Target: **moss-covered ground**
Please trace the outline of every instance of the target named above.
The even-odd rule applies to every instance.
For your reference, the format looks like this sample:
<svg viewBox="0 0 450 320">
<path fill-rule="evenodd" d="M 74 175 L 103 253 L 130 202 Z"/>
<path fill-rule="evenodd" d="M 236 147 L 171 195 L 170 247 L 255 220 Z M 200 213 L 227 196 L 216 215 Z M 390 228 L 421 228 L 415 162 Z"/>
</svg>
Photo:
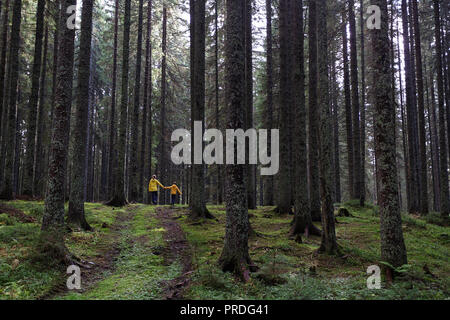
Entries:
<svg viewBox="0 0 450 320">
<path fill-rule="evenodd" d="M 217 219 L 192 223 L 187 217 L 187 207 L 177 207 L 173 213 L 175 221 L 179 223 L 189 243 L 193 270 L 189 275 L 190 280 L 183 293 L 185 299 L 448 299 L 450 295 L 450 265 L 449 261 L 450 231 L 449 226 L 442 226 L 437 216 L 432 214 L 427 218 L 403 216 L 403 228 L 408 254 L 408 264 L 401 269 L 401 276 L 389 287 L 383 280 L 381 290 L 368 290 L 366 284 L 368 266 L 384 264 L 379 260 L 380 250 L 379 219 L 376 207 L 368 206 L 361 208 L 351 202 L 340 205 L 349 209 L 351 217 L 337 217 L 337 237 L 343 256 L 339 257 L 316 254 L 320 241 L 320 237 L 303 238 L 303 243 L 297 243 L 288 237 L 292 216 L 275 214 L 272 207 L 261 207 L 251 211 L 250 223 L 258 235 L 249 240 L 250 255 L 260 271 L 251 275 L 250 281 L 242 283 L 229 274 L 218 270 L 217 263 L 223 245 L 225 226 L 225 206 L 207 206 Z M 0 299 L 164 299 L 167 283 L 181 276 L 183 266 L 180 260 L 166 259 L 169 246 L 165 228 L 156 214 L 155 207 L 137 204 L 114 210 L 101 204 L 87 203 L 85 207 L 87 220 L 94 228 L 93 232 L 73 232 L 66 235 L 66 245 L 73 254 L 84 261 L 93 262 L 98 267 L 92 271 L 82 269 L 82 291 L 69 291 L 64 287 L 68 275 L 61 269 L 49 269 L 32 262 L 33 248 L 38 238 L 44 203 L 32 201 L 13 201 L 3 204 L 23 211 L 27 215 L 34 218 L 34 222 L 23 223 L 16 217 L 0 212 Z M 83 280 L 84 273 L 88 279 Z"/>
</svg>

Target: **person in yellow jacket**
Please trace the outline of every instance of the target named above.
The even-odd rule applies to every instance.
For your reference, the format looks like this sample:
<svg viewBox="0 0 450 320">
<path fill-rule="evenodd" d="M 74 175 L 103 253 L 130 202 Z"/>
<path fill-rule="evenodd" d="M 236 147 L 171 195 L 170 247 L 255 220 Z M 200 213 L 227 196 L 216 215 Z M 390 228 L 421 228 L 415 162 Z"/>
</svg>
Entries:
<svg viewBox="0 0 450 320">
<path fill-rule="evenodd" d="M 149 191 L 151 195 L 152 203 L 155 205 L 157 205 L 158 197 L 158 186 L 162 187 L 160 188 L 166 188 L 156 179 L 156 175 L 153 175 L 149 183 Z"/>
<path fill-rule="evenodd" d="M 179 192 L 180 196 L 182 193 L 178 187 L 174 181 L 173 186 L 165 187 L 165 189 L 170 189 L 171 197 L 171 202 L 172 206 L 174 206 L 176 201 L 176 197 Z"/>
</svg>

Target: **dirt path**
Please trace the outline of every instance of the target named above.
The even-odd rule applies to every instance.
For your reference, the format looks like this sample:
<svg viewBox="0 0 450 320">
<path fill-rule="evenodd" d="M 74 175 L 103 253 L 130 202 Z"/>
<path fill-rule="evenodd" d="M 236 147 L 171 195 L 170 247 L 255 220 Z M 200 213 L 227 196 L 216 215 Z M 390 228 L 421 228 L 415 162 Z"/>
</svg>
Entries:
<svg viewBox="0 0 450 320">
<path fill-rule="evenodd" d="M 189 287 L 190 281 L 190 277 L 193 272 L 192 259 L 192 253 L 185 234 L 179 224 L 175 220 L 175 210 L 167 208 L 156 208 L 156 216 L 160 221 L 165 230 L 164 237 L 168 244 L 168 246 L 164 252 L 164 256 L 169 265 L 178 259 L 182 265 L 182 275 L 170 281 L 165 281 L 165 288 L 163 292 L 163 299 L 171 300 L 174 299 L 183 299 L 183 292 Z"/>
<path fill-rule="evenodd" d="M 119 246 L 121 229 L 122 230 L 127 227 L 128 222 L 132 220 L 134 216 L 133 207 L 127 207 L 126 211 L 118 211 L 118 214 L 114 222 L 110 227 L 111 233 L 107 236 L 109 237 L 101 247 L 101 249 L 95 257 L 89 258 L 89 261 L 82 261 L 82 264 L 86 267 L 81 267 L 82 281 L 82 289 L 75 291 L 82 293 L 86 292 L 91 288 L 99 281 L 103 279 L 104 272 L 110 270 L 114 270 L 115 261 L 120 253 L 120 248 Z M 65 281 L 68 275 L 63 275 L 63 279 L 49 291 L 39 298 L 42 300 L 49 300 L 66 294 L 70 292 L 67 288 Z"/>
</svg>

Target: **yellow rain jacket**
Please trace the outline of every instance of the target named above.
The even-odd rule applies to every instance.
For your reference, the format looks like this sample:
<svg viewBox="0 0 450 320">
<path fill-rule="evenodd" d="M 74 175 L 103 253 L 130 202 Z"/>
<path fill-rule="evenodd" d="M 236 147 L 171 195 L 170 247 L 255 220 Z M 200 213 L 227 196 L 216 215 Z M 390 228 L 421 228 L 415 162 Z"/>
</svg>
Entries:
<svg viewBox="0 0 450 320">
<path fill-rule="evenodd" d="M 151 179 L 149 183 L 149 192 L 154 192 L 158 191 L 158 185 L 162 188 L 166 188 L 156 179 Z"/>
<path fill-rule="evenodd" d="M 165 189 L 170 189 L 171 195 L 176 195 L 178 193 L 181 195 L 182 194 L 180 190 L 177 186 L 178 185 L 173 184 L 173 185 L 169 187 L 165 187 Z"/>
</svg>

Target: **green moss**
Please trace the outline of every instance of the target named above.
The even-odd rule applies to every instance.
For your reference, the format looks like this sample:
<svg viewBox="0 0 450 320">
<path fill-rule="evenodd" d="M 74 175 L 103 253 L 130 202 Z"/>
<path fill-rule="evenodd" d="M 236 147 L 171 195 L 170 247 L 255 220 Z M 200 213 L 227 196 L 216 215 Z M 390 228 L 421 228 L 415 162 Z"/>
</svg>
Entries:
<svg viewBox="0 0 450 320">
<path fill-rule="evenodd" d="M 303 243 L 299 244 L 289 239 L 289 229 L 292 216 L 273 215 L 273 207 L 261 207 L 251 212 L 250 224 L 261 236 L 252 237 L 249 241 L 250 256 L 261 271 L 252 275 L 248 283 L 239 282 L 231 274 L 222 272 L 217 264 L 223 246 L 226 215 L 224 206 L 207 206 L 218 220 L 207 220 L 195 223 L 188 219 L 186 207 L 177 207 L 180 218 L 176 220 L 184 231 L 192 249 L 194 271 L 190 287 L 185 294 L 185 298 L 196 299 L 440 299 L 449 298 L 450 274 L 449 256 L 450 236 L 448 228 L 438 225 L 438 216 L 432 214 L 426 217 L 403 216 L 403 230 L 410 268 L 390 287 L 372 291 L 366 288 L 367 266 L 380 263 L 380 227 L 377 207 L 369 205 L 360 207 L 358 202 L 351 201 L 340 205 L 349 210 L 353 217 L 340 217 L 336 226 L 338 242 L 345 256 L 338 258 L 315 253 L 320 244 L 320 237 L 303 238 Z M 175 278 L 181 274 L 182 266 L 178 260 L 168 266 L 160 252 L 167 246 L 164 240 L 164 230 L 155 214 L 155 206 L 134 205 L 114 210 L 101 204 L 86 203 L 85 207 L 87 221 L 96 229 L 92 232 L 74 232 L 66 236 L 66 245 L 72 253 L 86 261 L 100 256 L 113 245 L 120 247 L 120 253 L 110 271 L 104 273 L 100 281 L 83 293 L 72 292 L 55 298 L 60 299 L 161 299 L 164 282 Z M 43 208 L 43 202 L 12 201 L 7 203 L 36 218 L 38 222 L 25 224 L 15 221 L 3 224 L 4 215 L 0 215 L 0 299 L 35 299 L 58 284 L 64 283 L 67 275 L 56 270 L 47 270 L 29 262 L 32 249 L 38 239 Z M 123 214 L 132 216 L 131 220 L 124 222 L 116 218 Z M 120 229 L 110 227 L 119 224 Z"/>
</svg>

